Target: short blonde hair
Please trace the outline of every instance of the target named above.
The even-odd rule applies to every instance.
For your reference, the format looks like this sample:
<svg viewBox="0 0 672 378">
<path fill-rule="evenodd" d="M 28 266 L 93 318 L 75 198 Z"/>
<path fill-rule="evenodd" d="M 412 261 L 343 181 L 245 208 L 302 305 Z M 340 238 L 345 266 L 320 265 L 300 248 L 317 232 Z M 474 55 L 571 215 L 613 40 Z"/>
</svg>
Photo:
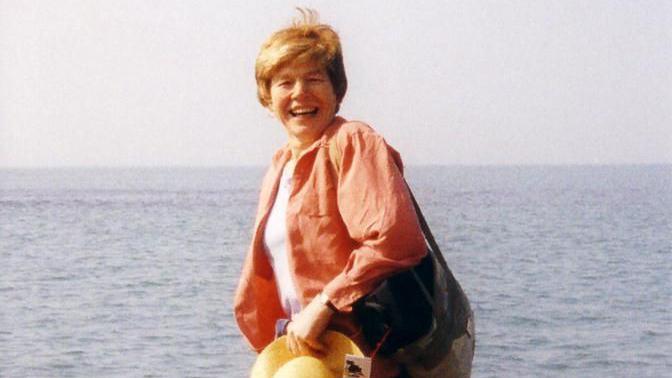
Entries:
<svg viewBox="0 0 672 378">
<path fill-rule="evenodd" d="M 347 90 L 347 80 L 344 67 L 340 40 L 338 34 L 328 25 L 319 23 L 317 12 L 307 9 L 297 8 L 302 17 L 294 21 L 291 26 L 273 33 L 267 41 L 263 43 L 255 64 L 255 75 L 257 86 L 257 96 L 260 103 L 266 108 L 270 103 L 270 84 L 273 77 L 285 64 L 295 61 L 302 62 L 316 62 L 321 68 L 325 68 L 333 88 L 339 106 Z"/>
</svg>

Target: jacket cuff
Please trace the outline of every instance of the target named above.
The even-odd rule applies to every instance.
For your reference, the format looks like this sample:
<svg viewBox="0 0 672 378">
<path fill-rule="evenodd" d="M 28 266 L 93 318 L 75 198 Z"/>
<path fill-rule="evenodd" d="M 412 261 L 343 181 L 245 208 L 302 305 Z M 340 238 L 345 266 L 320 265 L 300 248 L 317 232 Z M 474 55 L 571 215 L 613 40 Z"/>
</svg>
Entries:
<svg viewBox="0 0 672 378">
<path fill-rule="evenodd" d="M 354 303 L 373 289 L 354 287 L 348 287 L 343 273 L 337 276 L 325 286 L 322 292 L 329 298 L 332 304 L 337 310 L 339 312 L 349 312 L 353 303 Z"/>
</svg>

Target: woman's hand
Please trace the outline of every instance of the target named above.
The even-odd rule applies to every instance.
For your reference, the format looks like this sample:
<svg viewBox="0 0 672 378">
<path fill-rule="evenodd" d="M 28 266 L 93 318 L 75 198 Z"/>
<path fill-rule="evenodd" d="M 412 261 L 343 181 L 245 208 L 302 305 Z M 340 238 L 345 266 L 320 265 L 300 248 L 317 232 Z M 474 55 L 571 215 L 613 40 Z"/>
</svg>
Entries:
<svg viewBox="0 0 672 378">
<path fill-rule="evenodd" d="M 321 303 L 316 296 L 302 311 L 297 314 L 287 326 L 287 348 L 295 355 L 302 355 L 319 354 L 325 352 L 325 347 L 320 340 L 320 338 L 327 326 L 334 312 L 326 305 Z"/>
</svg>

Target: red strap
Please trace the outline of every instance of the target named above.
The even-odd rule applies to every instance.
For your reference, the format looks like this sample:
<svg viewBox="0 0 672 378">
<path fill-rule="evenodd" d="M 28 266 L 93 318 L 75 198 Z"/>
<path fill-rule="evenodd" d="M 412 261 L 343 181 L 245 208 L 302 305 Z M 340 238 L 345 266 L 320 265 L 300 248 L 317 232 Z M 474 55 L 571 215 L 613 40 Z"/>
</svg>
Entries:
<svg viewBox="0 0 672 378">
<path fill-rule="evenodd" d="M 378 352 L 382 345 L 385 341 L 389 335 L 390 331 L 391 333 L 391 328 L 388 328 L 385 333 L 377 344 L 374 350 L 371 355 L 371 359 L 373 360 Z"/>
</svg>

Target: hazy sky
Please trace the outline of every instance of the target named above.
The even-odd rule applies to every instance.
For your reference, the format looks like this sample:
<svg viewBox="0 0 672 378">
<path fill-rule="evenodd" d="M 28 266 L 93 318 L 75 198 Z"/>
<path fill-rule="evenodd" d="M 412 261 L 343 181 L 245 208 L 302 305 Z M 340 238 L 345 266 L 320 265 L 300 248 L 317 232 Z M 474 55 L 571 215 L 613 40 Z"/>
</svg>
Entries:
<svg viewBox="0 0 672 378">
<path fill-rule="evenodd" d="M 672 163 L 672 1 L 541 1 L 295 1 L 59 0 L 0 0 L 0 166 L 171 166 L 266 165 L 274 151 L 286 141 L 282 127 L 256 102 L 253 64 L 260 45 L 272 31 L 287 25 L 296 14 L 294 5 L 314 7 L 341 35 L 350 87 L 340 111 L 345 118 L 363 120 L 383 134 L 409 164 L 567 164 Z"/>
</svg>

